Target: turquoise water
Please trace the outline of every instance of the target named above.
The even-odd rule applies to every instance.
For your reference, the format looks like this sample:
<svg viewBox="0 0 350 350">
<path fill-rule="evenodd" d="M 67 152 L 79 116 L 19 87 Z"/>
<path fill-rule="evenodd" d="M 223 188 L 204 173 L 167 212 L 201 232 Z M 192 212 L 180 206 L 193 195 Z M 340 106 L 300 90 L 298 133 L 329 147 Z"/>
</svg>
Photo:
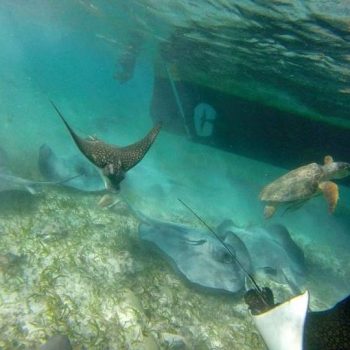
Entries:
<svg viewBox="0 0 350 350">
<path fill-rule="evenodd" d="M 1 1 L 0 3 L 0 147 L 6 154 L 6 166 L 13 174 L 27 179 L 44 180 L 38 168 L 39 147 L 46 142 L 61 156 L 82 156 L 49 101 L 53 99 L 77 134 L 95 136 L 109 143 L 124 146 L 141 139 L 152 126 L 155 118 L 151 110 L 154 88 L 160 79 L 169 79 L 159 67 L 166 62 L 178 87 L 184 81 L 278 108 L 278 117 L 284 110 L 295 114 L 295 118 L 326 121 L 321 126 L 335 125 L 340 130 L 347 130 L 346 97 L 348 30 L 342 23 L 348 16 L 339 3 L 327 17 L 325 8 L 312 2 L 307 12 L 299 2 L 288 2 L 280 8 L 281 14 L 298 9 L 283 20 L 276 15 L 277 1 L 275 5 L 221 2 L 185 3 L 142 1 L 119 2 L 101 1 Z M 264 186 L 289 170 L 275 161 L 246 155 L 240 147 L 214 147 L 212 142 L 189 137 L 182 126 L 181 116 L 174 115 L 181 128 L 173 128 L 167 123 L 143 160 L 128 172 L 117 195 L 113 194 L 114 205 L 109 210 L 98 205 L 104 193 L 89 193 L 61 186 L 46 187 L 35 196 L 25 191 L 0 192 L 0 349 L 35 349 L 56 333 L 68 335 L 74 349 L 173 349 L 175 341 L 182 349 L 266 349 L 240 296 L 205 293 L 188 284 L 161 255 L 154 254 L 138 238 L 138 220 L 128 206 L 155 218 L 200 227 L 200 223 L 179 203 L 178 198 L 185 200 L 214 228 L 225 219 L 232 219 L 238 226 L 266 225 L 258 195 Z M 349 293 L 350 269 L 348 256 L 350 219 L 349 214 L 350 191 L 345 181 L 340 181 L 340 198 L 334 215 L 327 214 L 327 205 L 322 196 L 315 197 L 298 210 L 276 215 L 270 222 L 283 224 L 304 252 L 307 265 L 305 288 L 311 292 L 311 309 L 318 310 L 330 307 Z M 115 77 L 122 56 L 136 36 L 140 36 L 142 44 L 135 55 L 135 66 L 130 80 L 121 84 Z M 260 283 L 271 286 L 279 302 L 290 298 L 294 293 L 288 285 L 261 278 Z M 305 160 L 323 163 L 318 150 L 308 149 L 289 163 L 299 167 Z M 320 20 L 315 27 L 295 27 L 290 24 L 306 13 L 316 14 Z M 253 20 L 257 27 L 265 25 L 271 15 L 275 23 L 257 36 L 243 16 Z M 347 151 L 346 141 L 339 150 L 333 143 L 324 144 L 325 152 L 333 151 L 336 160 Z M 282 39 L 298 44 L 280 47 L 276 40 L 278 28 L 285 28 Z M 310 74 L 300 83 L 304 70 L 299 57 L 309 57 Z M 310 34 L 314 28 L 324 41 L 324 50 Z M 252 45 L 245 47 L 237 36 L 243 34 Z M 279 154 L 280 150 L 270 147 L 268 155 Z M 323 50 L 322 60 L 310 59 Z M 332 77 L 329 85 L 325 73 L 327 69 Z M 299 82 L 304 88 L 298 96 Z M 294 148 L 287 140 L 285 148 Z M 271 61 L 278 62 L 273 71 Z M 296 147 L 302 150 L 302 139 Z M 271 144 L 267 135 L 266 148 Z M 337 50 L 328 55 L 333 46 Z M 327 114 L 333 105 L 333 114 Z M 236 127 L 225 124 L 222 128 Z"/>
</svg>

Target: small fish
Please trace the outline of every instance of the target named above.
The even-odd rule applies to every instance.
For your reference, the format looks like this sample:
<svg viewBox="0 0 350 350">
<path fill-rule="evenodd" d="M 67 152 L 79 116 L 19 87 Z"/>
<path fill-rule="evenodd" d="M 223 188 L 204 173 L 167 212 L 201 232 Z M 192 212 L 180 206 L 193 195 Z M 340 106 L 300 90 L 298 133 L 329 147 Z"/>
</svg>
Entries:
<svg viewBox="0 0 350 350">
<path fill-rule="evenodd" d="M 102 196 L 98 202 L 98 205 L 102 208 L 106 208 L 108 209 L 113 207 L 120 202 L 120 198 L 116 198 L 110 195 L 110 194 L 106 194 Z"/>
</svg>

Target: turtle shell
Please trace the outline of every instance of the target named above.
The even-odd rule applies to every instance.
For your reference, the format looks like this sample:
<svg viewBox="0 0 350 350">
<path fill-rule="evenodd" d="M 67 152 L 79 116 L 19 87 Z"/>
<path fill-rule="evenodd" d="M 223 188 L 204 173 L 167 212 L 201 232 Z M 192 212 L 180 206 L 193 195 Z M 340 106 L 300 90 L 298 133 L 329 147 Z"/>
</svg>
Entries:
<svg viewBox="0 0 350 350">
<path fill-rule="evenodd" d="M 311 163 L 291 171 L 264 187 L 260 194 L 260 198 L 262 201 L 275 202 L 289 202 L 307 199 L 318 193 L 318 184 L 323 178 L 323 172 L 322 167 L 316 163 Z"/>
</svg>

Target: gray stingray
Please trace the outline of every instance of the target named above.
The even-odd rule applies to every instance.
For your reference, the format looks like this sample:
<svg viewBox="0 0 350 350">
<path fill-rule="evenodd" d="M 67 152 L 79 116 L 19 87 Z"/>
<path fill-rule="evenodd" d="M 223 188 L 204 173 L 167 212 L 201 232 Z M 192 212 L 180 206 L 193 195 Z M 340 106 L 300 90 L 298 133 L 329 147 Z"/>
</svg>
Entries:
<svg viewBox="0 0 350 350">
<path fill-rule="evenodd" d="M 64 182 L 63 185 L 69 187 L 88 192 L 103 191 L 105 188 L 104 182 L 98 171 L 93 165 L 80 155 L 76 155 L 64 157 L 58 157 L 52 149 L 47 144 L 43 144 L 40 148 L 39 153 L 38 167 L 43 177 L 48 180 L 53 181 L 63 181 L 63 180 L 74 176 L 80 174 L 80 176 Z"/>
<path fill-rule="evenodd" d="M 304 283 L 306 267 L 303 251 L 292 239 L 287 229 L 281 225 L 272 225 L 267 227 L 253 226 L 246 228 L 237 227 L 231 220 L 225 220 L 217 229 L 218 234 L 223 238 L 228 240 L 232 232 L 242 240 L 246 246 L 250 254 L 255 274 L 262 272 L 267 274 L 279 283 L 287 283 L 295 292 L 299 292 L 301 287 Z"/>
<path fill-rule="evenodd" d="M 219 240 L 208 230 L 196 229 L 186 226 L 169 222 L 165 222 L 149 218 L 137 213 L 141 221 L 139 228 L 139 235 L 140 239 L 149 243 L 160 251 L 185 278 L 196 285 L 208 288 L 230 292 L 234 293 L 244 289 L 247 275 L 231 256 Z M 249 274 L 255 274 L 261 271 L 267 273 L 280 283 L 288 283 L 295 291 L 303 284 L 305 267 L 303 252 L 292 240 L 287 230 L 282 226 L 272 226 L 268 228 L 256 227 L 245 229 L 234 226 L 231 221 L 226 220 L 218 229 L 218 234 Z"/>
<path fill-rule="evenodd" d="M 78 175 L 55 182 L 51 181 L 39 181 L 31 180 L 16 176 L 9 172 L 8 171 L 4 172 L 0 169 L 0 192 L 11 191 L 25 191 L 30 193 L 35 194 L 41 191 L 44 186 L 55 186 L 63 184 L 68 181 L 71 181 L 81 175 Z"/>
<path fill-rule="evenodd" d="M 34 194 L 40 191 L 42 186 L 45 185 L 52 185 L 52 183 L 50 182 L 46 182 L 34 181 L 23 178 L 16 176 L 13 175 L 7 172 L 2 172 L 0 169 L 0 192 L 11 191 L 25 191 Z"/>
<path fill-rule="evenodd" d="M 160 251 L 176 270 L 190 282 L 196 286 L 213 290 L 235 293 L 244 289 L 245 285 L 245 274 L 239 265 L 234 260 L 223 246 L 211 233 L 204 230 L 192 228 L 187 226 L 158 220 L 149 218 L 137 212 L 137 216 L 142 220 L 139 226 L 139 236 L 142 241 L 147 242 L 154 248 Z M 251 270 L 251 263 L 248 251 L 240 239 L 233 234 L 229 238 L 230 242 L 225 242 L 236 257 L 248 272 Z"/>
<path fill-rule="evenodd" d="M 69 178 L 62 179 L 61 181 L 39 181 L 31 180 L 14 175 L 7 167 L 7 162 L 4 156 L 4 152 L 2 149 L 0 152 L 0 192 L 11 191 L 23 191 L 28 192 L 34 194 L 41 191 L 44 186 L 48 186 L 57 185 L 69 180 Z"/>
</svg>

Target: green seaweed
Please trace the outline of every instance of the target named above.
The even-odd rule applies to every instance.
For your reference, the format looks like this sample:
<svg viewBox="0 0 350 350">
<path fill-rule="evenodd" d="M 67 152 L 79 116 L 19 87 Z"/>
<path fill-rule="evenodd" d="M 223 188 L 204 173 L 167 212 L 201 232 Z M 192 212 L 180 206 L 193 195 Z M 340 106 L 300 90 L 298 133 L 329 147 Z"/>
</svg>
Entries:
<svg viewBox="0 0 350 350">
<path fill-rule="evenodd" d="M 84 346 L 88 349 L 122 348 L 141 346 L 143 339 L 151 335 L 161 344 L 161 332 L 180 334 L 187 327 L 201 326 L 208 334 L 186 334 L 189 339 L 189 348 L 199 348 L 198 344 L 207 344 L 211 328 L 223 338 L 222 343 L 229 344 L 233 337 L 227 327 L 222 335 L 212 315 L 223 318 L 220 327 L 232 316 L 229 308 L 236 304 L 213 298 L 193 292 L 176 276 L 167 263 L 157 256 L 149 253 L 141 246 L 136 237 L 137 223 L 133 216 L 119 215 L 111 210 L 102 210 L 96 206 L 97 199 L 92 196 L 85 197 L 71 192 L 61 192 L 53 188 L 39 201 L 36 212 L 27 215 L 21 214 L 3 219 L 5 235 L 0 236 L 1 253 L 15 252 L 26 257 L 10 275 L 2 274 L 3 283 L 0 288 L 0 332 L 4 335 L 0 342 L 0 347 L 6 349 L 35 348 L 53 334 L 63 333 L 69 336 L 74 348 L 79 349 Z M 120 271 L 113 265 L 125 258 L 143 267 L 139 270 L 120 267 Z M 54 238 L 46 240 L 39 234 L 43 228 Z M 61 229 L 68 229 L 68 234 L 55 240 L 54 233 L 59 234 Z M 129 321 L 127 328 L 123 320 L 126 316 Z M 46 222 L 57 226 L 45 228 Z M 250 329 L 243 318 L 241 323 Z M 11 305 L 7 300 L 11 297 Z M 264 348 L 257 346 L 257 350 Z"/>
</svg>

